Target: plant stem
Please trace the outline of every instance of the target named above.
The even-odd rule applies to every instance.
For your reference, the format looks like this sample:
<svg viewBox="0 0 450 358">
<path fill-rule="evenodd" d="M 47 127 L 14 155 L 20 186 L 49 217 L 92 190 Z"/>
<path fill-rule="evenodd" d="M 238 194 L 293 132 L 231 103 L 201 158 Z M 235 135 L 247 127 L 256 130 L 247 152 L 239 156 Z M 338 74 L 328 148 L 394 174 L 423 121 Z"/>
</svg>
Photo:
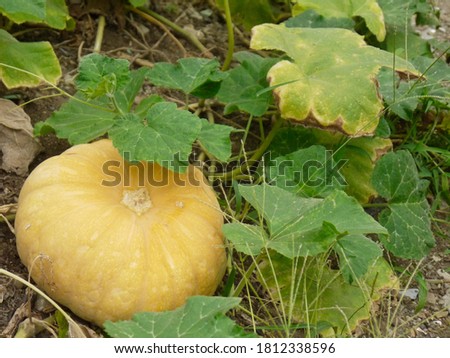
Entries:
<svg viewBox="0 0 450 358">
<path fill-rule="evenodd" d="M 233 293 L 234 298 L 235 297 L 239 297 L 240 294 L 245 285 L 250 279 L 250 277 L 255 269 L 262 256 L 262 254 L 261 254 L 256 257 L 255 257 L 250 265 L 245 272 L 242 278 Z"/>
<path fill-rule="evenodd" d="M 227 54 L 222 67 L 222 71 L 225 71 L 229 69 L 231 62 L 233 58 L 235 42 L 234 35 L 233 23 L 232 21 L 230 8 L 229 4 L 229 0 L 224 0 L 225 13 L 227 29 L 228 39 L 228 45 Z"/>
<path fill-rule="evenodd" d="M 202 55 L 209 57 L 213 57 L 212 53 L 203 45 L 195 35 L 186 31 L 178 25 L 159 14 L 154 12 L 148 8 L 137 9 L 132 6 L 126 6 L 125 8 L 137 14 L 142 17 L 143 17 L 150 21 L 149 16 L 163 24 L 169 27 L 179 34 L 185 38 L 201 51 Z"/>
<path fill-rule="evenodd" d="M 238 176 L 242 175 L 248 168 L 263 156 L 266 150 L 269 146 L 277 133 L 280 129 L 284 123 L 284 119 L 278 116 L 272 128 L 259 147 L 251 157 L 245 162 L 240 166 L 231 171 L 220 174 L 214 177 L 217 179 L 227 180 L 234 179 Z"/>
<path fill-rule="evenodd" d="M 95 41 L 93 52 L 95 53 L 99 53 L 101 50 L 101 48 L 103 40 L 105 25 L 106 25 L 105 16 L 102 15 L 99 17 L 97 31 Z"/>
</svg>

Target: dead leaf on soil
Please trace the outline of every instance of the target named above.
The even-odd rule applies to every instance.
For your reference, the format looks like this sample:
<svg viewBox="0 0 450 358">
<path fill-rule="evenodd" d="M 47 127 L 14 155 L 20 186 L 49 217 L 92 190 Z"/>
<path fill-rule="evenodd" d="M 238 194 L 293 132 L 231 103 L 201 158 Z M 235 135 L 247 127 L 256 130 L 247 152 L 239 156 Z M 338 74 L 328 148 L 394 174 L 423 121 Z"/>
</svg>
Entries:
<svg viewBox="0 0 450 358">
<path fill-rule="evenodd" d="M 8 172 L 13 172 L 19 175 L 25 175 L 28 171 L 28 166 L 35 157 L 41 150 L 39 143 L 33 138 L 33 130 L 29 116 L 19 107 L 11 101 L 0 98 L 0 150 L 2 153 L 2 157 L 0 161 L 0 168 Z"/>
</svg>

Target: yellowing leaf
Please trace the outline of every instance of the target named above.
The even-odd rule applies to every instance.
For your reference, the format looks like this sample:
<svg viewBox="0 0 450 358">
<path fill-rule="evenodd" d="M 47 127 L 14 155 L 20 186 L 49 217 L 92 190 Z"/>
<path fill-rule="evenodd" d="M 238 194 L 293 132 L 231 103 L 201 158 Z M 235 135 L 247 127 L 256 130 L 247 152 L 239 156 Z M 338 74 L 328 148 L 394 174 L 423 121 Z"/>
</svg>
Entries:
<svg viewBox="0 0 450 358">
<path fill-rule="evenodd" d="M 334 329 L 326 332 L 327 335 L 340 336 L 348 336 L 361 322 L 370 318 L 371 310 L 373 303 L 380 299 L 386 290 L 398 288 L 398 281 L 388 264 L 383 258 L 379 258 L 371 264 L 366 274 L 355 282 L 350 284 L 346 282 L 345 278 L 339 271 L 330 268 L 317 258 L 301 258 L 297 260 L 290 260 L 278 254 L 271 253 L 270 260 L 264 260 L 260 265 L 260 274 L 264 279 L 265 284 L 273 299 L 284 305 L 286 312 L 292 312 L 292 318 L 299 323 L 306 322 L 310 327 L 314 327 L 320 322 L 328 322 Z"/>
<path fill-rule="evenodd" d="M 376 0 L 296 0 L 296 4 L 293 8 L 293 14 L 295 15 L 307 10 L 313 10 L 324 17 L 331 18 L 345 18 L 362 17 L 365 21 L 368 28 L 372 33 L 376 35 L 378 41 L 383 41 L 386 35 L 383 12 Z"/>
<path fill-rule="evenodd" d="M 61 69 L 57 58 L 49 42 L 22 43 L 18 41 L 6 31 L 0 29 L 0 78 L 7 88 L 23 86 L 36 86 L 45 80 L 55 85 L 61 74 Z"/>
<path fill-rule="evenodd" d="M 367 45 L 360 36 L 346 29 L 314 28 L 287 28 L 282 25 L 265 24 L 254 27 L 250 46 L 257 50 L 278 50 L 286 53 L 291 60 L 280 61 L 269 70 L 268 77 L 283 117 L 306 125 L 336 130 L 353 137 L 373 134 L 379 122 L 379 115 L 383 108 L 382 101 L 378 93 L 375 77 L 381 67 L 393 67 L 394 61 L 396 71 L 409 72 L 417 76 L 418 73 L 410 63 L 399 58 L 394 58 L 392 54 Z"/>
</svg>

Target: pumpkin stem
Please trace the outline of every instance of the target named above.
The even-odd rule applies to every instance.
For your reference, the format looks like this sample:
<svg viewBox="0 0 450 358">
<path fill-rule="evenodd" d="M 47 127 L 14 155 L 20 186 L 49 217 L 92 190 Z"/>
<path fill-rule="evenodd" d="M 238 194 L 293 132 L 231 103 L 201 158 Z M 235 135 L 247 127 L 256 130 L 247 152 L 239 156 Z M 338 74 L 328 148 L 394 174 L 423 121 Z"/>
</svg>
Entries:
<svg viewBox="0 0 450 358">
<path fill-rule="evenodd" d="M 153 205 L 148 192 L 146 188 L 140 188 L 136 190 L 124 190 L 122 199 L 121 203 L 139 215 L 143 214 L 145 212 L 153 206 Z"/>
</svg>

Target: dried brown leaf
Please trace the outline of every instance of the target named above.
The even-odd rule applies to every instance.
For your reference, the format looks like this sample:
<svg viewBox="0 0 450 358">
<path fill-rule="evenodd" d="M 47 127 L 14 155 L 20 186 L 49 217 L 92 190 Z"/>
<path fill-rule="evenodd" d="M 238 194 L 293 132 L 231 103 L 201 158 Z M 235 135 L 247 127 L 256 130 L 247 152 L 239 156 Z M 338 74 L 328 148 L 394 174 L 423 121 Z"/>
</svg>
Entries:
<svg viewBox="0 0 450 358">
<path fill-rule="evenodd" d="M 13 172 L 19 175 L 25 175 L 28 171 L 28 167 L 31 162 L 39 152 L 41 148 L 39 144 L 33 137 L 33 130 L 29 116 L 19 107 L 11 101 L 0 98 L 0 150 L 2 153 L 2 157 L 0 161 L 0 168 L 8 172 Z"/>
</svg>

